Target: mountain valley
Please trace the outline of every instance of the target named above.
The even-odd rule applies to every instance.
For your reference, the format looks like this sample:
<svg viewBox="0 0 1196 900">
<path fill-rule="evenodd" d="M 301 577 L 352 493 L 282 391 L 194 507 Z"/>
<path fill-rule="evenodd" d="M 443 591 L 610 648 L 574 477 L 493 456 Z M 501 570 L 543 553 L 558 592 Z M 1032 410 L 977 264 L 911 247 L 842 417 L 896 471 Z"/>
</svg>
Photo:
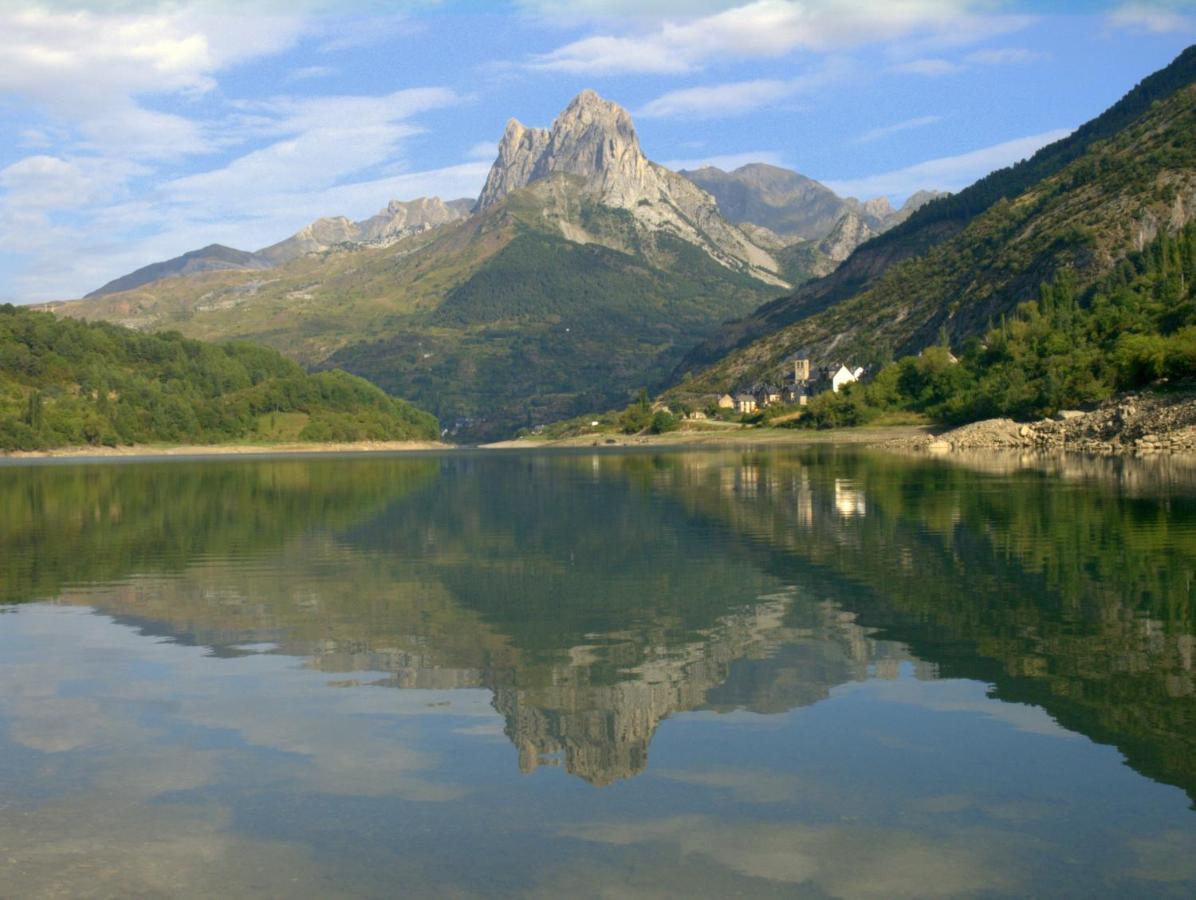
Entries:
<svg viewBox="0 0 1196 900">
<path fill-rule="evenodd" d="M 272 346 L 312 369 L 343 367 L 436 414 L 450 435 L 467 441 L 503 437 L 521 428 L 620 404 L 641 387 L 661 389 L 685 353 L 714 333 L 722 321 L 746 315 L 793 284 L 832 270 L 858 244 L 900 217 L 883 202 L 840 201 L 832 192 L 797 174 L 766 166 L 771 177 L 798 181 L 807 189 L 760 201 L 777 215 L 805 224 L 778 235 L 749 208 L 725 217 L 717 199 L 693 181 L 650 161 L 642 151 L 629 113 L 591 91 L 582 91 L 547 130 L 508 122 L 489 176 L 476 202 L 433 198 L 392 202 L 376 216 L 357 222 L 341 217 L 319 219 L 287 239 L 252 253 L 215 245 L 116 279 L 82 300 L 49 307 L 60 315 L 115 322 L 142 330 L 172 329 L 194 338 L 251 340 Z M 749 166 L 726 178 L 749 178 L 758 168 Z"/>
</svg>

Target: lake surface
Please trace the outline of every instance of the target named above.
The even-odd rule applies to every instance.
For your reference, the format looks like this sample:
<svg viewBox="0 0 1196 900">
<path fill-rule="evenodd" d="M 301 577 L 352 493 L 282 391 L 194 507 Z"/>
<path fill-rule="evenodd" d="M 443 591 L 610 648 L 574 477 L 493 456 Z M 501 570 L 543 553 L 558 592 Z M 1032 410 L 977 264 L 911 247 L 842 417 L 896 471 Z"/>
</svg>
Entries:
<svg viewBox="0 0 1196 900">
<path fill-rule="evenodd" d="M 1196 891 L 1196 471 L 1175 463 L 1070 461 L 1028 467 L 990 455 L 952 464 L 832 449 L 639 453 L 506 453 L 0 466 L 0 896 L 667 896 L 1194 896 Z"/>
</svg>

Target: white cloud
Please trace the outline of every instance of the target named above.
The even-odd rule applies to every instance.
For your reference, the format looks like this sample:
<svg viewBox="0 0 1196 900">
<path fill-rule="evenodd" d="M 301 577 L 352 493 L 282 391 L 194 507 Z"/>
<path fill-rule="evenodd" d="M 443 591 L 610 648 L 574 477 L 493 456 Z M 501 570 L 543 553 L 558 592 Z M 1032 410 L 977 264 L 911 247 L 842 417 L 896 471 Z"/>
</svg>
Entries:
<svg viewBox="0 0 1196 900">
<path fill-rule="evenodd" d="M 781 80 L 762 79 L 696 87 L 669 92 L 647 103 L 638 111 L 638 115 L 646 118 L 659 117 L 708 118 L 742 114 L 785 99 L 795 92 L 789 82 Z"/>
<path fill-rule="evenodd" d="M 154 182 L 156 170 L 117 159 L 117 155 L 64 154 L 30 156 L 0 173 L 0 238 L 9 250 L 26 254 L 21 273 L 9 287 L 30 299 L 55 299 L 79 294 L 123 272 L 215 241 L 254 249 L 280 239 L 318 216 L 340 213 L 361 217 L 374 213 L 390 199 L 437 190 L 449 197 L 476 194 L 489 166 L 479 163 L 415 174 L 403 172 L 403 141 L 423 129 L 410 120 L 418 113 L 459 102 L 453 91 L 434 87 L 398 91 L 383 96 L 287 97 L 233 104 L 238 115 L 222 123 L 217 137 L 229 145 L 252 139 L 258 146 L 215 169 Z M 143 109 L 130 105 L 130 116 L 143 118 L 144 133 L 135 138 L 148 144 L 176 139 L 169 122 L 156 124 Z M 139 176 L 147 179 L 146 189 L 130 200 L 127 181 Z"/>
<path fill-rule="evenodd" d="M 943 115 L 928 115 L 908 119 L 889 125 L 874 128 L 860 135 L 854 142 L 858 144 L 873 142 L 901 132 L 928 126 L 943 121 Z"/>
<path fill-rule="evenodd" d="M 1009 65 L 1029 63 L 1044 58 L 1045 54 L 1023 48 L 995 48 L 976 51 L 965 56 L 965 62 L 977 65 Z"/>
<path fill-rule="evenodd" d="M 182 116 L 153 110 L 145 105 L 145 98 L 154 95 L 197 95 L 212 91 L 216 72 L 231 65 L 288 47 L 302 33 L 302 21 L 296 17 L 212 14 L 190 9 L 139 15 L 27 8 L 0 10 L 0 93 L 20 97 L 75 127 L 94 148 L 144 158 L 199 153 L 212 149 L 198 125 Z"/>
<path fill-rule="evenodd" d="M 1190 13 L 1186 14 L 1179 11 L 1180 3 L 1131 3 L 1123 6 L 1112 13 L 1108 18 L 1109 23 L 1116 28 L 1158 34 L 1196 32 L 1196 20 Z"/>
<path fill-rule="evenodd" d="M 282 99 L 255 105 L 265 130 L 290 135 L 285 139 L 241 156 L 222 168 L 177 179 L 163 187 L 162 193 L 173 202 L 188 204 L 192 210 L 221 215 L 252 215 L 265 195 L 281 193 L 311 194 L 372 167 L 394 162 L 403 140 L 421 130 L 405 121 L 418 112 L 455 103 L 456 95 L 443 88 L 423 88 L 396 92 L 382 97 L 327 97 L 304 99 Z"/>
<path fill-rule="evenodd" d="M 855 67 L 848 61 L 840 58 L 831 58 L 819 69 L 797 77 L 788 79 L 760 79 L 718 84 L 704 85 L 672 91 L 649 101 L 636 114 L 646 118 L 670 118 L 709 119 L 740 115 L 778 103 L 796 95 L 817 90 L 832 82 L 846 79 L 852 76 Z"/>
<path fill-rule="evenodd" d="M 693 170 L 705 167 L 714 167 L 727 171 L 731 171 L 752 163 L 762 163 L 777 166 L 783 166 L 781 155 L 775 151 L 750 151 L 741 153 L 709 156 L 695 159 L 677 159 L 664 162 L 664 166 L 674 171 L 683 170 Z"/>
<path fill-rule="evenodd" d="M 293 82 L 324 78 L 335 74 L 337 70 L 334 67 L 321 65 L 301 67 L 293 70 L 287 75 L 287 81 Z"/>
<path fill-rule="evenodd" d="M 899 72 L 934 77 L 952 74 L 962 71 L 962 66 L 949 60 L 938 58 L 921 58 L 898 64 L 893 66 L 893 70 Z"/>
<path fill-rule="evenodd" d="M 974 66 L 991 66 L 1025 64 L 1044 58 L 1045 54 L 1022 48 L 990 48 L 975 51 L 964 56 L 961 61 L 952 60 L 939 57 L 919 57 L 898 62 L 891 67 L 892 71 L 931 77 L 936 77 L 955 74 L 965 71 Z"/>
<path fill-rule="evenodd" d="M 64 159 L 58 156 L 40 154 L 23 158 L 0 171 L 0 243 L 7 251 L 29 253 L 62 252 L 64 238 L 78 236 L 77 226 L 60 221 L 58 213 L 113 201 L 122 195 L 126 180 L 149 171 L 133 162 L 95 158 Z M 60 274 L 68 268 L 59 259 L 53 268 Z"/>
<path fill-rule="evenodd" d="M 825 52 L 898 38 L 924 31 L 987 34 L 993 32 L 989 21 L 1001 18 L 971 15 L 969 9 L 987 6 L 975 0 L 806 0 L 756 0 L 750 3 L 697 16 L 667 15 L 675 11 L 675 4 L 650 4 L 651 12 L 665 11 L 666 17 L 632 17 L 630 24 L 641 26 L 630 33 L 594 35 L 577 40 L 530 60 L 531 68 L 581 73 L 645 72 L 680 73 L 695 71 L 711 61 L 756 58 L 780 58 L 797 49 Z M 595 17 L 605 4 L 590 3 Z M 538 4 L 554 9 L 558 4 Z"/>
<path fill-rule="evenodd" d="M 345 5 L 342 0 L 329 6 L 332 14 L 320 18 L 318 22 L 322 39 L 318 50 L 323 53 L 331 53 L 348 50 L 356 50 L 390 41 L 420 31 L 421 25 L 402 14 L 380 15 L 376 14 L 357 17 L 345 17 Z"/>
<path fill-rule="evenodd" d="M 482 141 L 473 145 L 466 153 L 466 157 L 470 159 L 478 159 L 493 160 L 497 155 L 497 143 L 494 141 Z"/>
<path fill-rule="evenodd" d="M 1011 165 L 1030 156 L 1039 149 L 1068 135 L 1070 130 L 1061 129 L 1008 141 L 989 147 L 955 156 L 934 159 L 896 170 L 853 179 L 828 180 L 823 183 L 842 196 L 870 197 L 875 196 L 886 196 L 898 203 L 919 189 L 933 189 L 958 191 L 994 170 Z"/>
</svg>

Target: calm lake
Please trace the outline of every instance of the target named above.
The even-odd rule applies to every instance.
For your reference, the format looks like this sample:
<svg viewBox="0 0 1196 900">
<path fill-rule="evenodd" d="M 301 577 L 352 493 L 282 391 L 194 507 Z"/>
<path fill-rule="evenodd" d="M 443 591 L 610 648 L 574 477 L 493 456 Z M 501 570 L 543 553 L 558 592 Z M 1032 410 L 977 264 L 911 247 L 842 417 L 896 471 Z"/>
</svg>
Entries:
<svg viewBox="0 0 1196 900">
<path fill-rule="evenodd" d="M 990 455 L 953 464 L 826 447 L 805 449 L 618 453 L 488 453 L 0 466 L 0 896 L 729 896 L 1196 896 L 1196 469 L 1174 463 L 1073 461 L 1026 467 Z"/>
</svg>

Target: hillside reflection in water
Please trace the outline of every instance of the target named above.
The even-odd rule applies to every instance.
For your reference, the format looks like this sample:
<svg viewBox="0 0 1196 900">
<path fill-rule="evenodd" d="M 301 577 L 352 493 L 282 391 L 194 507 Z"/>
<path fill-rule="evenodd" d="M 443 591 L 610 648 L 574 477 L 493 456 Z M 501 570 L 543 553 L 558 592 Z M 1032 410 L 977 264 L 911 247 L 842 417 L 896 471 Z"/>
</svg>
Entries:
<svg viewBox="0 0 1196 900">
<path fill-rule="evenodd" d="M 99 878 L 100 892 L 384 894 L 400 880 L 411 893 L 627 893 L 667 883 L 670 891 L 915 896 L 1085 889 L 1188 895 L 1196 885 L 1196 624 L 1196 474 L 1183 464 L 981 458 L 950 464 L 820 448 L 815 450 L 612 454 L 499 454 L 0 468 L 0 668 L 1 880 L 27 894 L 75 891 Z"/>
</svg>

